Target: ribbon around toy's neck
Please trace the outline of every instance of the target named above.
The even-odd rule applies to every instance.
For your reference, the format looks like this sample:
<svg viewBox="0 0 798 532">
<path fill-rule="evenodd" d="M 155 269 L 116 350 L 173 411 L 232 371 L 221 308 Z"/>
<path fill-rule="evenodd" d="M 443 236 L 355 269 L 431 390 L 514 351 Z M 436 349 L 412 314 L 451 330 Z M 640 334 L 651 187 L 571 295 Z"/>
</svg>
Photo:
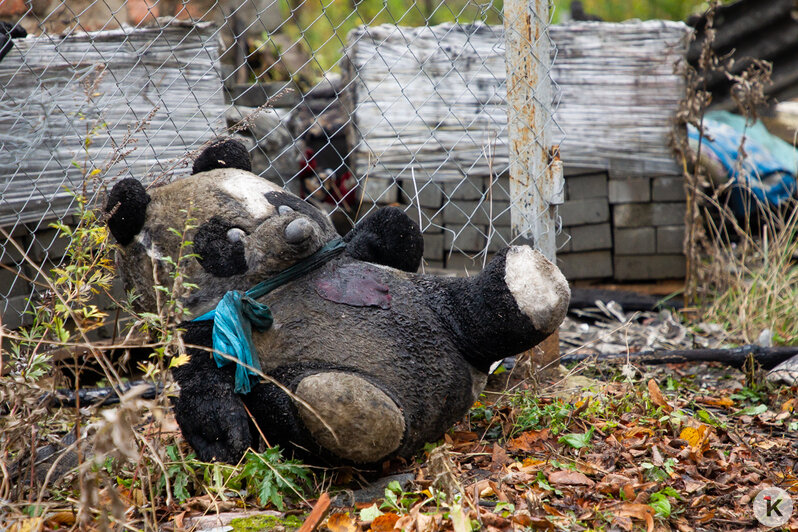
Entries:
<svg viewBox="0 0 798 532">
<path fill-rule="evenodd" d="M 336 238 L 308 257 L 274 276 L 259 283 L 244 293 L 237 291 L 228 291 L 214 309 L 193 320 L 198 321 L 213 320 L 213 340 L 214 358 L 218 367 L 236 362 L 235 383 L 235 392 L 241 394 L 249 393 L 251 389 L 250 379 L 262 372 L 252 341 L 252 329 L 262 332 L 268 330 L 274 321 L 269 306 L 256 300 L 275 289 L 316 269 L 340 254 L 347 244 L 340 238 Z"/>
</svg>

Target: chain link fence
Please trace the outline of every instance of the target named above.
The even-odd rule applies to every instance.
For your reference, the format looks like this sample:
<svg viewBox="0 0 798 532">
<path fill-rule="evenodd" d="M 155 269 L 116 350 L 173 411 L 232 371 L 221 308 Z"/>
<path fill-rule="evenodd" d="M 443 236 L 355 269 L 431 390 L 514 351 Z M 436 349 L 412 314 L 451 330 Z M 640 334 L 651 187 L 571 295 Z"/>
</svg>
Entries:
<svg viewBox="0 0 798 532">
<path fill-rule="evenodd" d="M 223 135 L 234 135 L 247 145 L 253 158 L 253 171 L 326 209 L 342 234 L 375 207 L 397 204 L 419 223 L 425 238 L 424 268 L 477 272 L 496 250 L 516 240 L 533 241 L 549 255 L 554 254 L 555 212 L 563 187 L 555 142 L 562 134 L 552 117 L 556 101 L 549 74 L 554 50 L 548 32 L 550 17 L 548 2 L 539 0 L 477 3 L 468 0 L 403 2 L 368 0 L 329 3 L 307 0 L 161 1 L 139 0 L 0 0 L 0 19 L 25 28 L 29 36 L 15 39 L 0 62 L 0 226 L 10 238 L 0 235 L 0 308 L 6 328 L 25 324 L 25 312 L 44 289 L 41 276 L 62 260 L 68 243 L 50 227 L 56 219 L 71 223 L 81 193 L 96 205 L 116 180 L 131 176 L 148 183 L 163 183 L 190 174 L 191 158 L 203 144 Z"/>
</svg>

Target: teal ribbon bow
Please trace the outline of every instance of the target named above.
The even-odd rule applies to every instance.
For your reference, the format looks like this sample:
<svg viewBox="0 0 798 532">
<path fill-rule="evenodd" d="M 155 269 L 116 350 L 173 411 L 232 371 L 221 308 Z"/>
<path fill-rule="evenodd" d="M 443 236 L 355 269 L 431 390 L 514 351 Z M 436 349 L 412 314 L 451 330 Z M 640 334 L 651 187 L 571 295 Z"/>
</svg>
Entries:
<svg viewBox="0 0 798 532">
<path fill-rule="evenodd" d="M 262 332 L 268 330 L 273 323 L 273 317 L 269 306 L 256 300 L 275 289 L 316 269 L 341 253 L 347 244 L 340 238 L 336 238 L 310 256 L 274 276 L 259 283 L 244 293 L 237 291 L 228 291 L 214 309 L 193 320 L 198 321 L 213 320 L 213 340 L 214 358 L 218 367 L 222 367 L 230 363 L 236 363 L 235 382 L 235 393 L 246 394 L 251 391 L 251 379 L 256 379 L 261 370 L 252 339 L 252 329 Z"/>
</svg>

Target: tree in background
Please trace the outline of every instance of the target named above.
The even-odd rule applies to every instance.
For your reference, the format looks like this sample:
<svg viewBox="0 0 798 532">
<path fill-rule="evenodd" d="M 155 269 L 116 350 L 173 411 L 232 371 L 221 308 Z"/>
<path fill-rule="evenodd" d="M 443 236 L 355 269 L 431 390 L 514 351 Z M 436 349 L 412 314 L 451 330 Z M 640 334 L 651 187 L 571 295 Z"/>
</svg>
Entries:
<svg viewBox="0 0 798 532">
<path fill-rule="evenodd" d="M 585 12 L 601 17 L 605 21 L 614 22 L 637 18 L 644 20 L 651 19 L 683 20 L 693 13 L 700 13 L 708 8 L 708 2 L 701 0 L 581 0 Z M 555 0 L 555 6 L 554 21 L 558 22 L 567 20 L 570 9 L 571 0 Z"/>
</svg>

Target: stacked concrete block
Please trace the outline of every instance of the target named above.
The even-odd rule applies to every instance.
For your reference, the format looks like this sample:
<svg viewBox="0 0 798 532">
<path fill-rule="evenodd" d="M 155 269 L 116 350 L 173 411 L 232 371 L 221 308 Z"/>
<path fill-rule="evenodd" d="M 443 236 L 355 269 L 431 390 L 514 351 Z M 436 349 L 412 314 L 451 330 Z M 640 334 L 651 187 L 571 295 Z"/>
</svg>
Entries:
<svg viewBox="0 0 798 532">
<path fill-rule="evenodd" d="M 565 184 L 565 202 L 559 206 L 558 213 L 562 221 L 562 229 L 556 240 L 558 246 L 557 255 L 557 263 L 569 280 L 612 277 L 612 235 L 610 205 L 608 199 L 608 178 L 605 172 L 584 173 L 576 170 L 566 171 Z"/>
<path fill-rule="evenodd" d="M 558 236 L 558 263 L 569 279 L 612 279 L 620 281 L 638 281 L 677 278 L 684 276 L 685 262 L 683 251 L 685 199 L 682 177 L 677 176 L 642 177 L 636 174 L 629 177 L 621 176 L 617 170 L 589 174 L 565 167 L 566 201 L 558 210 L 562 223 L 562 232 Z"/>
<path fill-rule="evenodd" d="M 400 180 L 398 184 L 400 192 L 398 203 L 412 219 L 418 221 L 423 233 L 425 245 L 424 257 L 426 266 L 473 272 L 480 271 L 486 255 L 488 259 L 511 240 L 510 227 L 510 203 L 507 191 L 506 177 L 500 185 L 500 180 L 487 178 L 464 178 L 460 180 Z"/>
<path fill-rule="evenodd" d="M 47 278 L 53 279 L 52 270 L 65 262 L 70 239 L 63 236 L 45 221 L 38 224 L 19 224 L 13 230 L 7 229 L 14 243 L 4 239 L 0 244 L 0 316 L 2 316 L 2 326 L 11 330 L 32 324 L 32 310 L 49 287 Z M 99 295 L 90 303 L 105 311 L 115 308 L 115 304 L 105 295 Z M 92 331 L 92 335 L 99 338 L 110 337 L 112 324 L 109 320 L 105 327 Z M 124 299 L 124 291 L 120 280 L 116 280 L 112 289 L 112 296 L 118 299 Z M 74 216 L 66 216 L 61 220 L 66 224 L 73 227 L 78 223 Z"/>
<path fill-rule="evenodd" d="M 610 175 L 608 197 L 612 208 L 613 220 L 614 255 L 613 259 L 614 279 L 622 281 L 641 281 L 684 277 L 686 260 L 683 255 L 685 200 L 683 179 L 677 176 L 635 177 L 626 178 Z"/>
</svg>

